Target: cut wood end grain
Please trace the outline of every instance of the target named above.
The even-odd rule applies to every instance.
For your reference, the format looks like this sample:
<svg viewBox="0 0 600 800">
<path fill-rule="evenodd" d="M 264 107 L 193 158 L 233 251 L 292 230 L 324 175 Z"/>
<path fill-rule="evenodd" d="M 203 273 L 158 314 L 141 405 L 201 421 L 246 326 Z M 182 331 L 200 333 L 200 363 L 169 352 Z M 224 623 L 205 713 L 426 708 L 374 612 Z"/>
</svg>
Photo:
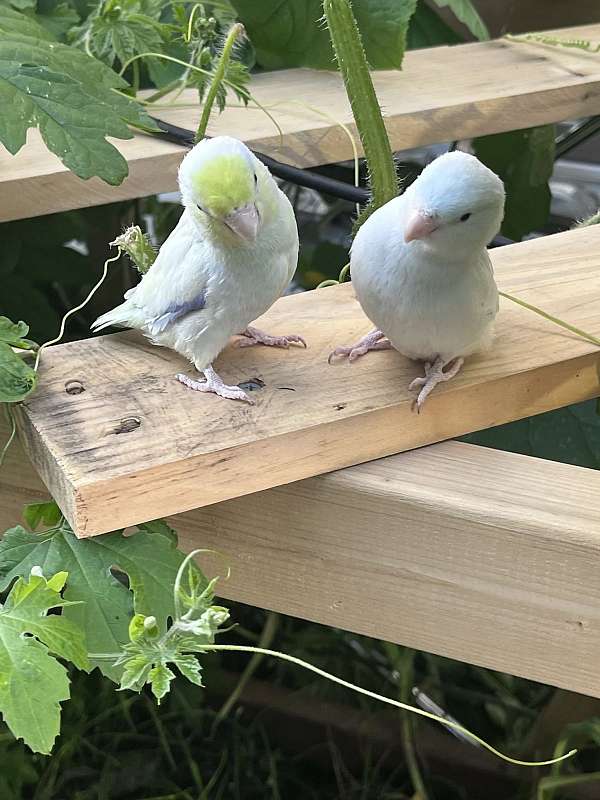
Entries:
<svg viewBox="0 0 600 800">
<path fill-rule="evenodd" d="M 437 388 L 420 417 L 411 412 L 412 396 L 406 388 L 420 367 L 392 351 L 373 353 L 353 364 L 327 365 L 327 355 L 336 344 L 354 340 L 370 328 L 349 284 L 281 298 L 259 323 L 274 333 L 292 328 L 308 340 L 309 349 L 227 348 L 217 362 L 218 370 L 228 382 L 265 385 L 254 393 L 255 407 L 191 392 L 173 379 L 176 372 L 189 367 L 175 353 L 150 345 L 134 331 L 51 347 L 43 356 L 38 391 L 21 406 L 20 427 L 32 460 L 78 534 L 84 536 L 210 504 L 531 415 L 598 395 L 599 348 L 504 300 L 502 304 L 495 347 L 488 353 L 470 359 L 458 379 Z M 600 332 L 600 227 L 592 227 L 492 251 L 499 286 L 598 336 Z M 66 385 L 76 379 L 85 391 L 69 394 Z"/>
</svg>

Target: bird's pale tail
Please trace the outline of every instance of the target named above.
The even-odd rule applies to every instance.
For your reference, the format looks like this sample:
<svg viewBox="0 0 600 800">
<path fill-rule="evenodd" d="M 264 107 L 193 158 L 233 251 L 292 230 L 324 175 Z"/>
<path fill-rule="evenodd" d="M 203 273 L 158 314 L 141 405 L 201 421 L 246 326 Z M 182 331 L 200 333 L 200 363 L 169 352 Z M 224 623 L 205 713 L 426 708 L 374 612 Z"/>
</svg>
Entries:
<svg viewBox="0 0 600 800">
<path fill-rule="evenodd" d="M 125 302 L 97 318 L 90 326 L 92 330 L 96 332 L 111 326 L 120 327 L 130 327 L 130 317 L 128 304 Z"/>
</svg>

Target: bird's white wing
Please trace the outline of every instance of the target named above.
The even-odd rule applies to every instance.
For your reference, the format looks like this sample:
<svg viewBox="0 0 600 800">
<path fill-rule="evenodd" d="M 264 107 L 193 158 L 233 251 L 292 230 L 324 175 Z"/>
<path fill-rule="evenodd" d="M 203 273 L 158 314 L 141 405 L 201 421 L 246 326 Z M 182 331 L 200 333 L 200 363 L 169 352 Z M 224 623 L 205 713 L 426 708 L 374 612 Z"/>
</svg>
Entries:
<svg viewBox="0 0 600 800">
<path fill-rule="evenodd" d="M 185 211 L 177 226 L 162 246 L 157 259 L 138 285 L 126 295 L 126 303 L 131 309 L 135 317 L 143 317 L 144 324 L 153 336 L 162 333 L 171 324 L 190 312 L 203 310 L 207 302 L 207 287 L 211 265 L 209 248 L 199 237 L 199 233 Z"/>
</svg>

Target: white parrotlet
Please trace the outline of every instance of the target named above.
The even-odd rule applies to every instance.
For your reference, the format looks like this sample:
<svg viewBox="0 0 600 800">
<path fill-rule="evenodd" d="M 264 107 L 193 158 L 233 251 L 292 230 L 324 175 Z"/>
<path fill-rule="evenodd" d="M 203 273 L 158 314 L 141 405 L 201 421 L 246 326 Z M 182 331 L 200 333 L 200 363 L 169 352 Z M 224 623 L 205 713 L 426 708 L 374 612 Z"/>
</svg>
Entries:
<svg viewBox="0 0 600 800">
<path fill-rule="evenodd" d="M 330 356 L 347 356 L 351 362 L 371 350 L 395 349 L 408 358 L 424 362 L 424 376 L 414 379 L 409 388 L 418 391 L 415 406 L 418 411 L 437 384 L 451 379 L 459 372 L 466 357 L 488 347 L 492 341 L 494 322 L 498 309 L 498 292 L 486 246 L 498 232 L 503 217 L 505 194 L 502 180 L 473 156 L 459 151 L 445 154 L 430 163 L 404 193 L 375 211 L 359 229 L 351 249 L 350 272 L 356 295 L 364 311 L 377 328 L 352 346 L 336 348 Z"/>
<path fill-rule="evenodd" d="M 249 325 L 279 298 L 296 270 L 298 251 L 298 232 L 292 206 L 267 169 L 240 141 L 229 137 L 216 137 L 197 144 L 182 160 L 178 177 L 184 211 L 179 222 L 161 248 L 156 260 L 137 286 L 127 292 L 123 303 L 97 319 L 92 327 L 97 330 L 113 325 L 139 329 L 155 344 L 169 347 L 189 359 L 205 379 L 195 380 L 180 372 L 176 377 L 183 385 L 201 392 L 212 392 L 222 397 L 254 403 L 240 387 L 226 385 L 213 369 L 212 363 L 234 334 L 242 335 L 239 346 L 260 344 L 288 348 L 291 342 L 306 346 L 300 335 L 271 336 Z"/>
</svg>

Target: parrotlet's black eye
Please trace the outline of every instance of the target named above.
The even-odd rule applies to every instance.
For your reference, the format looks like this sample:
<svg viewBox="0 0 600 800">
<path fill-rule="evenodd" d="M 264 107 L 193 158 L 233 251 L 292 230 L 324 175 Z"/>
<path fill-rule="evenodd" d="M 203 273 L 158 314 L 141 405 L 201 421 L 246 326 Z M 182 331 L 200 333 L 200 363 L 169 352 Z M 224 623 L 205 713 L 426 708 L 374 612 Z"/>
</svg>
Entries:
<svg viewBox="0 0 600 800">
<path fill-rule="evenodd" d="M 256 172 L 254 175 L 254 183 L 256 187 L 258 180 L 258 178 Z"/>
<path fill-rule="evenodd" d="M 464 214 L 460 217 L 460 221 L 463 222 L 467 221 L 471 216 L 471 212 L 469 212 Z"/>
</svg>

